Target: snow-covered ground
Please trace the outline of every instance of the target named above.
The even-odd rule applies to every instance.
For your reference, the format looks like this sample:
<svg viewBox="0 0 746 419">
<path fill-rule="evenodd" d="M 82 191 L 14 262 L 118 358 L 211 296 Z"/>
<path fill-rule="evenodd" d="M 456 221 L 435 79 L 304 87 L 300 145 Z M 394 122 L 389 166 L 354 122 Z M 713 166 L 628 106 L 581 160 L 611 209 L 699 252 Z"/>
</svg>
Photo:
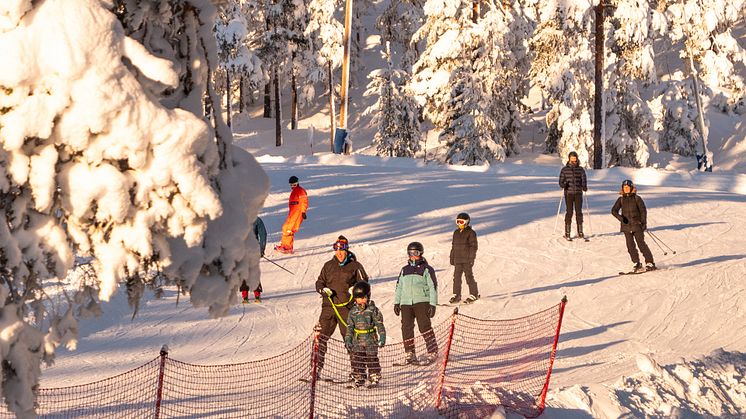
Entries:
<svg viewBox="0 0 746 419">
<path fill-rule="evenodd" d="M 290 256 L 269 251 L 267 256 L 293 272 L 294 276 L 263 260 L 261 267 L 266 300 L 263 304 L 236 305 L 226 318 L 210 319 L 205 310 L 193 308 L 171 288 L 159 301 L 149 296 L 133 321 L 122 291 L 104 307 L 103 317 L 83 322 L 77 351 L 60 350 L 55 365 L 44 370 L 41 386 L 48 387 L 88 382 L 126 371 L 156 357 L 163 343 L 169 345 L 172 358 L 191 363 L 220 364 L 263 359 L 293 347 L 312 331 L 320 310 L 320 299 L 313 286 L 323 263 L 332 257 L 331 244 L 340 233 L 351 239 L 351 247 L 372 277 L 373 298 L 382 309 L 393 340 L 399 341 L 398 319 L 392 313 L 395 279 L 406 258 L 405 249 L 409 241 L 420 240 L 440 279 L 439 297 L 448 299 L 453 268 L 447 264 L 455 215 L 463 211 L 470 213 L 481 244 L 475 269 L 482 300 L 461 310 L 462 314 L 491 319 L 516 318 L 556 304 L 564 294 L 569 298 L 544 417 L 615 417 L 626 412 L 634 415 L 675 415 L 701 409 L 712 415 L 746 414 L 746 355 L 738 353 L 746 348 L 746 222 L 746 175 L 639 169 L 613 169 L 589 173 L 589 216 L 585 227 L 591 242 L 566 242 L 554 228 L 560 193 L 556 179 L 560 165 L 558 158 L 526 154 L 521 162 L 481 168 L 445 167 L 407 159 L 329 155 L 325 136 L 315 133 L 322 154 L 308 155 L 308 131 L 299 129 L 287 138 L 287 145 L 271 156 L 273 136 L 248 133 L 236 136 L 238 144 L 254 152 L 273 184 L 261 215 L 270 232 L 268 249 L 279 240 L 279 230 L 287 212 L 288 176 L 297 175 L 310 195 L 308 217 L 296 239 L 297 254 Z M 617 276 L 618 272 L 632 267 L 617 222 L 609 213 L 622 179 L 633 178 L 649 209 L 648 227 L 676 251 L 666 254 L 649 242 L 661 270 L 638 276 Z M 261 133 L 261 121 L 237 121 L 237 127 L 252 126 Z M 450 313 L 439 311 L 434 321 L 443 321 Z"/>
</svg>

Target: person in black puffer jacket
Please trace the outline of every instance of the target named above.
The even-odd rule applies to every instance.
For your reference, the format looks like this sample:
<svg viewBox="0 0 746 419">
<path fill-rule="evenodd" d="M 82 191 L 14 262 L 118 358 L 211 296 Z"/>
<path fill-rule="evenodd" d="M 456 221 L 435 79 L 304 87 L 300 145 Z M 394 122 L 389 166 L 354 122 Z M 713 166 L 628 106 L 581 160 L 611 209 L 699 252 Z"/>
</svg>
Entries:
<svg viewBox="0 0 746 419">
<path fill-rule="evenodd" d="M 652 254 L 644 239 L 644 232 L 647 228 L 647 211 L 644 201 L 636 194 L 637 190 L 631 180 L 625 180 L 622 184 L 621 195 L 616 201 L 611 211 L 612 215 L 621 222 L 620 231 L 624 233 L 628 252 L 634 264 L 633 272 L 642 272 L 656 269 Z M 635 242 L 644 256 L 646 264 L 644 269 L 641 264 L 638 251 L 635 246 Z"/>
<path fill-rule="evenodd" d="M 462 275 L 464 275 L 469 288 L 469 295 L 464 302 L 468 304 L 474 302 L 480 297 L 477 284 L 474 278 L 473 271 L 473 267 L 476 257 L 478 246 L 477 235 L 470 225 L 470 216 L 466 213 L 459 213 L 456 219 L 457 228 L 453 234 L 452 245 L 450 253 L 450 264 L 454 266 L 453 291 L 453 295 L 448 302 L 455 303 L 461 301 Z"/>
<path fill-rule="evenodd" d="M 564 194 L 566 206 L 565 225 L 565 238 L 570 240 L 572 216 L 575 211 L 578 236 L 580 238 L 584 237 L 582 226 L 583 222 L 582 206 L 583 202 L 583 192 L 587 191 L 587 180 L 585 170 L 579 164 L 578 155 L 575 151 L 571 151 L 568 156 L 568 162 L 561 170 L 559 178 L 559 186 L 564 189 Z"/>
</svg>

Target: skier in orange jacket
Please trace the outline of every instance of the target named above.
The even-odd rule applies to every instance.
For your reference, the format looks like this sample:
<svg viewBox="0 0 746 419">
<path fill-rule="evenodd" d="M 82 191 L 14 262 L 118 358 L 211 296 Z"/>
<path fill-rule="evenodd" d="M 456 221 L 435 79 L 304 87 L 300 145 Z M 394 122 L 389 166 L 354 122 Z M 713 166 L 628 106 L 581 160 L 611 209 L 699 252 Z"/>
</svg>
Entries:
<svg viewBox="0 0 746 419">
<path fill-rule="evenodd" d="M 294 234 L 298 231 L 302 223 L 307 217 L 306 213 L 308 206 L 308 200 L 306 191 L 299 184 L 299 179 L 295 176 L 291 176 L 288 181 L 292 190 L 289 199 L 289 213 L 285 222 L 282 227 L 282 237 L 280 245 L 275 246 L 275 250 L 285 253 L 293 253 Z"/>
</svg>

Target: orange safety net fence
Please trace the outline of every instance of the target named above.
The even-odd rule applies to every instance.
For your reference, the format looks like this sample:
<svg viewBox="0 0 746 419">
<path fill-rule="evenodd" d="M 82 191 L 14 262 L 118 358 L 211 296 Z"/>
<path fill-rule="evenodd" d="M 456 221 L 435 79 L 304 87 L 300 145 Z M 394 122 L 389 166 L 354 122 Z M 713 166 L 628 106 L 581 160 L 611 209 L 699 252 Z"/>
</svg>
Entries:
<svg viewBox="0 0 746 419">
<path fill-rule="evenodd" d="M 415 329 L 414 348 L 418 358 L 414 364 L 405 362 L 405 342 L 392 343 L 369 353 L 349 352 L 341 340 L 313 334 L 293 349 L 271 358 L 244 363 L 212 366 L 188 364 L 169 358 L 166 352 L 143 366 L 114 377 L 88 384 L 61 388 L 39 389 L 37 396 L 37 416 L 44 418 L 172 418 L 205 417 L 243 418 L 247 417 L 400 418 L 416 416 L 479 417 L 490 415 L 499 405 L 527 417 L 539 416 L 543 410 L 566 301 L 564 298 L 560 304 L 523 318 L 507 320 L 484 320 L 454 313 L 448 320 L 421 334 Z M 390 338 L 398 335 L 398 328 L 391 323 L 387 331 Z M 0 409 L 0 417 L 14 417 L 3 405 Z"/>
</svg>

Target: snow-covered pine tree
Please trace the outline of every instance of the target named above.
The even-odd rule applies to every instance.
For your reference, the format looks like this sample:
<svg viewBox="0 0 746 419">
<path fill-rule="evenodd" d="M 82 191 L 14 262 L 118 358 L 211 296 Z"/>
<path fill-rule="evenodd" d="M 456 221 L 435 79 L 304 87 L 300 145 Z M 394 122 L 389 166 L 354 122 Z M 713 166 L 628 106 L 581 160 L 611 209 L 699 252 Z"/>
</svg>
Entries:
<svg viewBox="0 0 746 419">
<path fill-rule="evenodd" d="M 338 5 L 338 0 L 311 0 L 308 4 L 309 21 L 304 33 L 305 37 L 309 40 L 309 47 L 305 55 L 305 64 L 301 75 L 305 83 L 301 95 L 302 101 L 306 104 L 316 97 L 315 88 L 315 83 L 325 83 L 329 96 L 328 100 L 330 120 L 330 138 L 332 151 L 336 116 L 334 102 L 335 98 L 334 79 L 334 70 L 340 67 L 343 56 L 343 38 L 344 26 L 333 16 Z"/>
<path fill-rule="evenodd" d="M 665 17 L 650 5 L 647 0 L 622 0 L 613 2 L 613 11 L 606 24 L 607 33 L 606 40 L 604 73 L 605 95 L 605 119 L 604 123 L 605 153 L 604 160 L 606 167 L 619 165 L 623 166 L 644 167 L 649 157 L 649 147 L 658 148 L 658 135 L 655 129 L 655 118 L 649 105 L 641 96 L 639 84 L 649 85 L 657 81 L 654 59 L 653 41 L 665 28 Z"/>
<path fill-rule="evenodd" d="M 415 32 L 421 27 L 424 21 L 424 15 L 423 10 L 424 2 L 421 0 L 391 0 L 376 21 L 376 26 L 381 36 L 381 44 L 385 45 L 387 41 L 391 43 L 391 49 L 395 52 L 400 51 L 402 57 L 398 66 L 403 70 L 407 72 L 412 72 L 412 66 L 419 56 L 419 52 L 417 48 L 417 43 L 411 42 Z"/>
<path fill-rule="evenodd" d="M 372 72 L 369 76 L 371 80 L 365 93 L 366 96 L 378 96 L 377 101 L 365 111 L 365 114 L 373 114 L 372 123 L 378 128 L 374 138 L 373 143 L 379 156 L 413 157 L 420 149 L 421 133 L 419 119 L 419 109 L 406 88 L 407 82 L 409 77 L 406 71 L 394 68 L 390 50 L 390 43 L 386 42 L 382 55 L 386 63 L 386 67 Z"/>
<path fill-rule="evenodd" d="M 659 110 L 656 114 L 656 130 L 661 133 L 659 144 L 661 151 L 668 151 L 685 156 L 694 156 L 698 151 L 701 143 L 701 139 L 697 125 L 698 113 L 691 80 L 679 70 L 672 75 L 670 80 L 661 84 L 664 92 L 652 101 L 652 108 Z"/>
<path fill-rule="evenodd" d="M 121 0 L 109 5 L 93 0 L 48 0 L 43 2 L 21 1 L 0 3 L 0 47 L 6 60 L 0 68 L 0 196 L 0 281 L 2 396 L 10 410 L 20 417 L 32 417 L 41 361 L 51 361 L 58 345 L 76 346 L 77 315 L 101 311 L 96 299 L 108 300 L 123 282 L 145 275 L 154 264 L 191 296 L 192 305 L 208 308 L 213 315 L 226 314 L 243 279 L 255 286 L 259 281 L 258 246 L 250 229 L 267 193 L 268 180 L 251 155 L 231 145 L 230 131 L 220 116 L 220 103 L 208 80 L 218 62 L 212 29 L 216 10 L 209 0 L 192 0 L 173 4 L 169 1 Z M 75 262 L 75 256 L 87 256 L 96 275 L 86 275 L 86 280 L 66 284 L 65 275 Z M 203 118 L 203 97 L 213 102 L 215 115 L 209 126 Z M 46 287 L 60 288 L 60 281 L 67 293 L 47 292 Z"/>
<path fill-rule="evenodd" d="M 593 91 L 594 66 L 592 41 L 590 37 L 592 21 L 592 10 L 590 3 L 560 3 L 549 1 L 537 6 L 538 27 L 530 41 L 530 47 L 534 57 L 531 66 L 531 76 L 534 84 L 540 87 L 546 94 L 551 106 L 546 118 L 549 130 L 546 146 L 546 152 L 564 157 L 571 151 L 577 151 L 581 165 L 589 167 L 593 143 Z"/>
<path fill-rule="evenodd" d="M 237 97 L 240 104 L 239 108 L 242 110 L 244 88 L 247 84 L 249 88 L 257 87 L 263 77 L 261 61 L 248 47 L 249 39 L 248 23 L 245 18 L 246 14 L 239 3 L 235 0 L 230 0 L 219 12 L 215 27 L 215 36 L 217 40 L 219 62 L 220 66 L 214 75 L 216 82 L 216 89 L 219 94 L 226 96 L 226 110 L 228 126 L 231 126 L 233 98 Z"/>
</svg>

